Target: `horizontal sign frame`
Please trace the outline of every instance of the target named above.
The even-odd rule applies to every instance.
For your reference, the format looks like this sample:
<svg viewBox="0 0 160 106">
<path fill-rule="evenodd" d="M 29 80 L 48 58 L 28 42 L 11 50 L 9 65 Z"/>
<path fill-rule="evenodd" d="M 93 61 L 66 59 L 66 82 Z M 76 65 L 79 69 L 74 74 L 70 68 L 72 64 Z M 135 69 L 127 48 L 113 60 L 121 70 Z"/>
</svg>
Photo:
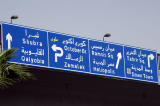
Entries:
<svg viewBox="0 0 160 106">
<path fill-rule="evenodd" d="M 4 50 L 4 42 L 3 42 L 5 38 L 2 37 L 4 37 L 3 32 L 3 25 L 7 25 L 15 27 L 20 27 L 33 30 L 46 32 L 47 41 L 48 57 L 47 56 L 48 60 L 48 65 L 46 66 L 31 64 L 26 63 L 16 62 L 11 61 L 11 63 L 21 64 L 25 65 L 29 65 L 39 67 L 54 69 L 67 70 L 65 71 L 77 72 L 89 74 L 95 75 L 106 76 L 118 78 L 128 79 L 132 79 L 134 80 L 147 82 L 158 83 L 158 74 L 157 59 L 157 52 L 154 50 L 147 49 L 131 46 L 126 45 L 122 44 L 114 43 L 110 42 L 106 42 L 95 40 L 90 39 L 82 37 L 79 37 L 72 35 L 56 32 L 44 30 L 36 28 L 22 26 L 20 25 L 15 25 L 2 22 L 1 25 L 1 34 L 2 50 Z M 121 53 L 123 60 L 124 58 L 123 64 L 124 62 L 124 76 L 112 75 L 108 74 L 94 73 L 92 72 L 91 67 L 91 53 L 88 53 L 89 61 L 89 71 L 87 72 L 78 70 L 74 70 L 68 69 L 61 67 L 61 68 L 54 66 L 49 66 L 50 62 L 49 52 L 51 47 L 48 46 L 50 46 L 49 43 L 50 42 L 48 38 L 49 38 L 49 33 L 54 34 L 62 35 L 63 36 L 70 37 L 75 39 L 82 39 L 88 41 L 88 52 L 90 52 L 91 48 L 89 48 L 90 46 L 90 42 L 96 42 L 100 44 L 101 45 L 105 44 L 112 45 L 121 46 L 123 49 L 123 53 Z M 153 81 L 151 80 L 147 80 L 135 78 L 132 78 L 126 77 L 125 66 L 126 62 L 125 64 L 124 48 L 126 47 L 129 47 L 135 49 L 139 49 L 141 51 L 154 52 L 156 55 L 155 54 L 156 62 L 156 66 L 157 70 L 155 71 L 157 71 L 155 75 L 153 76 L 156 77 Z M 101 62 L 97 62 L 98 64 L 97 66 L 101 65 L 99 63 Z M 68 54 L 70 53 L 69 51 Z M 31 32 L 33 32 L 32 30 Z M 78 41 L 80 40 L 76 40 Z"/>
</svg>

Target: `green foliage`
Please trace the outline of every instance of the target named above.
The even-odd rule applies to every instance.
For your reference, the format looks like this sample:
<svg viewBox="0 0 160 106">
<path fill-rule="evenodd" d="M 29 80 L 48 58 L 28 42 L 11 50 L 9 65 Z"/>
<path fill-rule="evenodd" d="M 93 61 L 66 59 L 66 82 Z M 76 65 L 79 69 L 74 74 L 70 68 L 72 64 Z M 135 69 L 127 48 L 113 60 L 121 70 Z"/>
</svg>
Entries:
<svg viewBox="0 0 160 106">
<path fill-rule="evenodd" d="M 0 89 L 6 88 L 10 86 L 19 81 L 27 80 L 30 79 L 34 79 L 33 75 L 29 72 L 27 72 L 27 67 L 25 66 L 26 67 L 19 65 L 15 64 L 11 64 L 7 62 L 16 55 L 13 53 L 17 50 L 15 49 L 8 49 L 10 50 L 5 50 L 0 53 Z"/>
</svg>

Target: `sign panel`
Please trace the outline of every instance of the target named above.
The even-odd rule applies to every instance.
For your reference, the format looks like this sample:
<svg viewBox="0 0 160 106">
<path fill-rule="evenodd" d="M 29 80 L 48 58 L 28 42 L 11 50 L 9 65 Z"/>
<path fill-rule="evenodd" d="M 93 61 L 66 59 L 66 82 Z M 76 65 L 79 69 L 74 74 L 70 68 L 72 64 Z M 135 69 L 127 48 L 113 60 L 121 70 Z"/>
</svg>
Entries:
<svg viewBox="0 0 160 106">
<path fill-rule="evenodd" d="M 90 46 L 90 58 L 91 72 L 94 73 L 103 75 L 114 76 L 121 77 L 125 77 L 124 74 L 124 63 L 123 50 L 123 46 L 101 42 L 93 41 L 90 40 L 89 44 Z"/>
<path fill-rule="evenodd" d="M 157 71 L 157 56 L 156 52 L 152 51 L 145 50 L 141 49 L 133 48 L 134 47 L 129 47 L 125 46 L 124 48 L 125 58 L 125 67 L 126 77 L 130 79 L 133 79 L 151 82 L 158 82 Z"/>
<path fill-rule="evenodd" d="M 48 66 L 48 56 L 47 39 L 47 32 L 33 29 L 16 26 L 6 24 L 2 24 L 3 34 L 2 32 L 3 38 L 3 50 L 9 49 L 12 48 L 17 48 L 16 55 L 11 61 L 12 62 L 22 63 L 35 65 L 42 66 Z"/>
<path fill-rule="evenodd" d="M 54 67 L 59 68 L 66 69 L 70 71 L 76 71 L 89 72 L 89 61 L 88 44 L 88 40 L 71 36 L 68 36 L 56 33 L 48 33 L 49 45 L 49 67 Z"/>
<path fill-rule="evenodd" d="M 54 32 L 50 32 L 42 30 L 25 27 L 14 25 L 7 24 L 3 23 L 5 24 L 1 24 L 1 28 L 2 48 L 4 50 L 12 48 L 17 48 L 16 54 L 17 56 L 13 58 L 10 62 L 14 63 L 23 64 L 42 67 L 72 71 L 85 73 L 98 75 L 116 77 L 121 78 L 138 80 L 148 82 L 158 83 L 157 64 L 157 53 L 154 51 L 147 50 L 116 44 L 91 40 L 85 38 L 81 38 L 69 35 L 62 34 Z"/>
</svg>

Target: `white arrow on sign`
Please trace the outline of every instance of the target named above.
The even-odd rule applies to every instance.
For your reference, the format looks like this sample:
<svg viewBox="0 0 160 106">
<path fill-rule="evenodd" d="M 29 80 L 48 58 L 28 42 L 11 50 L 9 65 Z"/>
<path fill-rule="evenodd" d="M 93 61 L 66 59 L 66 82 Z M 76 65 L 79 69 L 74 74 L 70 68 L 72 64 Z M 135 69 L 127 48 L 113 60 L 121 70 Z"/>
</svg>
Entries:
<svg viewBox="0 0 160 106">
<path fill-rule="evenodd" d="M 154 55 L 153 54 L 149 54 L 151 55 L 148 55 L 148 66 L 150 69 L 150 61 L 154 59 Z"/>
<path fill-rule="evenodd" d="M 62 57 L 63 55 L 63 49 L 61 47 L 57 47 L 54 43 L 51 48 L 52 48 L 52 50 L 56 52 L 58 50 L 61 52 L 59 53 L 55 53 L 55 62 L 58 62 L 58 57 Z"/>
<path fill-rule="evenodd" d="M 9 32 L 6 36 L 6 40 L 8 40 L 8 49 L 12 48 L 11 47 L 12 37 L 10 33 Z"/>
<path fill-rule="evenodd" d="M 116 69 L 118 69 L 119 63 L 122 58 L 122 55 L 120 51 L 117 55 L 117 60 L 116 65 Z"/>
</svg>

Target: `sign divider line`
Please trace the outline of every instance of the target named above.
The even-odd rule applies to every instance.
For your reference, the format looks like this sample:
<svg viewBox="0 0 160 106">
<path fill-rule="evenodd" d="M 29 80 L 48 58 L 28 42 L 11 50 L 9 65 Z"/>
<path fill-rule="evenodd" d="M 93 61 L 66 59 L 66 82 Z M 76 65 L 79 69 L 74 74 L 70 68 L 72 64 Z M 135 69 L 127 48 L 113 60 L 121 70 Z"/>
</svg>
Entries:
<svg viewBox="0 0 160 106">
<path fill-rule="evenodd" d="M 126 69 L 125 64 L 125 55 L 124 48 L 124 44 L 123 47 L 123 56 L 124 62 L 123 60 L 124 64 L 124 74 L 126 78 L 126 71 L 125 67 Z"/>
<path fill-rule="evenodd" d="M 49 58 L 49 42 L 48 35 L 48 31 L 47 34 L 47 40 L 48 52 L 48 67 L 50 67 Z"/>
<path fill-rule="evenodd" d="M 88 47 L 89 59 L 89 70 L 91 74 L 91 65 L 90 62 L 91 64 L 90 60 L 91 62 L 90 57 L 90 48 L 89 41 L 91 40 L 88 40 Z"/>
<path fill-rule="evenodd" d="M 1 48 L 3 52 L 3 24 L 1 24 Z"/>
</svg>

